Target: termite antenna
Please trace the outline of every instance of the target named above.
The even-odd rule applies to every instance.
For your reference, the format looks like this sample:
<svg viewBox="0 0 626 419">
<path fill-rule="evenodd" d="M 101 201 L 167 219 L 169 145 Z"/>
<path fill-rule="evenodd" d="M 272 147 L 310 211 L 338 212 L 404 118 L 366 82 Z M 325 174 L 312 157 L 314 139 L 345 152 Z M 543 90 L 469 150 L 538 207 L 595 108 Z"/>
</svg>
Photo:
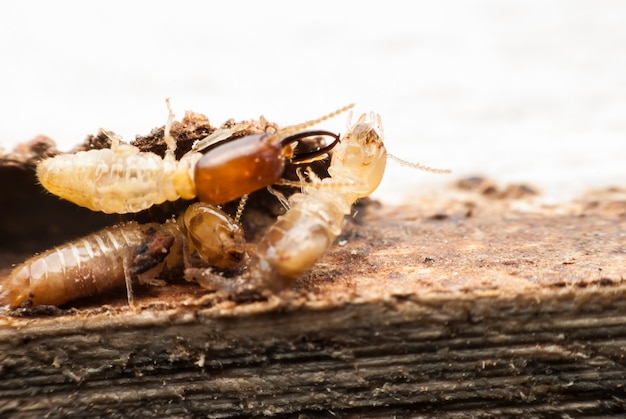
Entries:
<svg viewBox="0 0 626 419">
<path fill-rule="evenodd" d="M 289 210 L 290 206 L 288 199 L 286 198 L 284 194 L 268 185 L 267 189 L 272 195 L 276 197 L 285 210 Z M 300 185 L 295 185 L 295 182 L 294 184 L 290 184 L 289 186 L 296 187 L 300 187 Z"/>
<path fill-rule="evenodd" d="M 444 174 L 451 173 L 451 170 L 447 169 L 440 169 L 428 167 L 423 165 L 419 163 L 413 163 L 399 158 L 391 154 L 387 153 L 387 157 L 391 159 L 404 166 L 433 173 Z"/>
<path fill-rule="evenodd" d="M 242 215 L 249 196 L 248 194 L 244 194 L 240 199 L 237 210 L 234 220 L 235 223 L 239 223 L 240 219 Z"/>
<path fill-rule="evenodd" d="M 172 110 L 170 102 L 170 97 L 166 98 L 166 103 L 168 110 L 168 119 L 164 129 L 164 134 L 163 138 L 167 146 L 166 154 L 170 154 L 173 156 L 176 149 L 176 142 L 171 135 L 171 126 L 174 120 L 175 116 Z"/>
<path fill-rule="evenodd" d="M 99 134 L 97 135 L 103 135 L 112 142 L 110 147 L 113 151 L 114 150 L 119 147 L 120 143 L 120 137 L 112 131 L 108 131 L 102 128 L 99 129 Z"/>
<path fill-rule="evenodd" d="M 290 126 L 288 126 L 277 131 L 274 138 L 282 138 L 289 135 L 292 135 L 327 120 L 347 111 L 355 106 L 354 103 L 348 105 L 338 109 L 328 114 L 321 117 L 298 124 Z"/>
</svg>

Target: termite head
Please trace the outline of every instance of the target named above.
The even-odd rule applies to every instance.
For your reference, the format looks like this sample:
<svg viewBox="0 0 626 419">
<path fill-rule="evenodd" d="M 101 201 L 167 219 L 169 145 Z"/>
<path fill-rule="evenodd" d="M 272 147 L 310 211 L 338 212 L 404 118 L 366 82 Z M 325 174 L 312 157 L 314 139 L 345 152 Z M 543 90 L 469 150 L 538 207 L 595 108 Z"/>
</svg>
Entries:
<svg viewBox="0 0 626 419">
<path fill-rule="evenodd" d="M 314 153 L 324 154 L 337 144 L 338 136 L 327 131 L 302 132 L 303 130 L 350 108 L 350 105 L 321 118 L 282 129 L 274 134 L 265 134 L 251 135 L 228 141 L 218 143 L 211 147 L 195 165 L 194 174 L 194 181 L 197 195 L 200 201 L 214 205 L 218 205 L 238 198 L 242 196 L 276 183 L 284 172 L 286 161 L 310 160 L 314 155 L 310 153 L 303 155 L 293 156 L 293 144 L 311 136 L 327 135 L 336 138 L 331 144 Z"/>
<path fill-rule="evenodd" d="M 283 173 L 286 158 L 282 143 L 271 141 L 273 136 L 270 134 L 248 135 L 239 139 L 220 143 L 211 149 L 195 164 L 194 180 L 198 198 L 203 202 L 216 205 L 230 201 L 274 183 Z"/>
<path fill-rule="evenodd" d="M 355 124 L 350 126 L 344 136 L 340 145 L 336 148 L 332 158 L 331 169 L 335 168 L 348 169 L 352 176 L 361 179 L 366 188 L 359 192 L 356 198 L 368 196 L 376 189 L 382 180 L 386 165 L 387 153 L 383 141 L 383 134 L 379 116 L 370 115 L 371 121 L 366 121 L 367 114 L 363 114 Z"/>
<path fill-rule="evenodd" d="M 355 198 L 360 198 L 370 195 L 379 186 L 384 174 L 387 159 L 391 158 L 406 166 L 434 173 L 449 173 L 449 170 L 433 168 L 416 163 L 410 163 L 387 153 L 384 144 L 384 134 L 380 116 L 371 112 L 368 120 L 367 114 L 363 114 L 354 125 L 350 124 L 346 133 L 343 137 L 339 146 L 334 150 L 330 170 L 331 176 L 335 176 L 338 170 L 347 171 L 351 177 L 360 179 L 362 188 L 355 188 Z"/>
<path fill-rule="evenodd" d="M 193 203 L 186 211 L 184 217 L 184 225 L 188 234 L 190 252 L 197 251 L 199 255 L 213 266 L 220 268 L 235 268 L 241 263 L 245 255 L 245 240 L 243 230 L 239 224 L 234 221 L 226 214 L 214 206 L 203 203 Z"/>
</svg>

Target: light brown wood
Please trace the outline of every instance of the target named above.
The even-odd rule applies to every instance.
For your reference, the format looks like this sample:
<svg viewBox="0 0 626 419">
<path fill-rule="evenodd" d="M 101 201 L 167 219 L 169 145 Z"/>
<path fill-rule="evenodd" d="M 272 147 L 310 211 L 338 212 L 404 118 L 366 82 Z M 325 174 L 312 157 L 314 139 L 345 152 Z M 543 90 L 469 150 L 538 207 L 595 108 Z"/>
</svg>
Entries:
<svg viewBox="0 0 626 419">
<path fill-rule="evenodd" d="M 283 415 L 380 417 L 426 415 L 497 417 L 512 415 L 600 416 L 623 413 L 626 408 L 626 194 L 621 190 L 604 191 L 580 201 L 551 208 L 530 204 L 526 188 L 489 189 L 472 182 L 420 200 L 409 206 L 387 207 L 374 204 L 359 209 L 359 217 L 350 221 L 331 252 L 294 288 L 267 302 L 239 303 L 207 296 L 201 288 L 187 283 L 138 290 L 139 313 L 130 312 L 122 293 L 72 305 L 68 310 L 18 310 L 0 317 L 0 412 L 5 416 L 213 417 Z"/>
</svg>

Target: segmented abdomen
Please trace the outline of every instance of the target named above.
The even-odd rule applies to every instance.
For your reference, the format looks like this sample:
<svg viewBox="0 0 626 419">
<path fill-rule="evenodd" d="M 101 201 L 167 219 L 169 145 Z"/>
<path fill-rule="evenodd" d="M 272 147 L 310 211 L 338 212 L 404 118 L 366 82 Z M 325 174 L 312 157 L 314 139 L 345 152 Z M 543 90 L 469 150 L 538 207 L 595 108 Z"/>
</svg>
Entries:
<svg viewBox="0 0 626 419">
<path fill-rule="evenodd" d="M 177 163 L 174 159 L 163 159 L 158 155 L 147 152 L 140 152 L 138 148 L 127 144 L 120 144 L 117 148 L 86 151 L 73 154 L 60 155 L 43 161 L 37 166 L 37 174 L 40 182 L 51 193 L 92 210 L 108 213 L 122 213 L 137 212 L 168 200 L 172 201 L 180 198 L 174 186 Z"/>
<path fill-rule="evenodd" d="M 351 202 L 346 202 L 340 194 L 321 190 L 315 190 L 305 194 L 298 193 L 290 197 L 291 208 L 272 225 L 257 245 L 256 251 L 252 254 L 249 267 L 250 279 L 263 288 L 268 288 L 276 292 L 288 287 L 315 264 L 327 251 L 341 232 L 344 216 L 350 212 Z"/>
<path fill-rule="evenodd" d="M 142 251 L 143 247 L 149 246 L 155 235 L 179 235 L 178 226 L 174 223 L 140 225 L 134 221 L 124 224 L 107 228 L 77 240 L 52 249 L 29 259 L 14 269 L 2 286 L 2 303 L 17 307 L 30 300 L 33 305 L 59 305 L 78 298 L 96 295 L 116 287 L 125 285 L 125 274 L 144 268 L 133 264 L 137 259 L 137 253 Z M 143 254 L 139 254 L 141 261 L 136 263 L 143 263 Z"/>
</svg>

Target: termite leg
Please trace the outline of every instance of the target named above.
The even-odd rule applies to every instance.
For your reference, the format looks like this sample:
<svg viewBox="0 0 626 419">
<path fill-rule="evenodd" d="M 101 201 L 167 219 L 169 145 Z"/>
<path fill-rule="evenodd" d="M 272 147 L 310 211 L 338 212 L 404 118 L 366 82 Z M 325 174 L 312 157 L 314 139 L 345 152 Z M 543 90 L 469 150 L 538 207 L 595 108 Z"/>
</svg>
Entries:
<svg viewBox="0 0 626 419">
<path fill-rule="evenodd" d="M 245 276 L 225 277 L 216 272 L 211 269 L 189 268 L 185 269 L 185 280 L 196 282 L 203 288 L 217 293 L 223 295 L 235 297 L 238 299 L 249 301 L 258 301 L 265 300 L 270 296 L 263 290 L 261 290 Z"/>
<path fill-rule="evenodd" d="M 166 102 L 168 110 L 168 117 L 167 122 L 164 129 L 164 134 L 163 139 L 167 146 L 166 155 L 170 155 L 173 156 L 177 146 L 175 139 L 171 135 L 171 126 L 174 120 L 175 115 L 172 110 L 169 98 L 166 98 Z"/>
<path fill-rule="evenodd" d="M 128 304 L 132 312 L 136 312 L 137 311 L 134 303 L 134 299 L 132 285 L 132 278 L 130 272 L 130 267 L 128 266 L 128 262 L 126 258 L 122 259 L 124 273 Z"/>
<path fill-rule="evenodd" d="M 237 222 L 233 221 L 231 217 L 216 207 L 205 203 L 198 202 L 189 206 L 183 217 L 186 240 L 186 246 L 188 254 L 187 261 L 196 253 L 205 262 L 212 266 L 224 269 L 230 269 L 238 267 L 245 256 L 246 244 L 242 228 Z"/>
<path fill-rule="evenodd" d="M 290 206 L 288 199 L 284 194 L 278 191 L 270 186 L 268 186 L 267 189 L 273 196 L 277 198 L 280 203 L 285 210 L 289 210 Z M 297 188 L 303 186 L 295 181 L 285 181 L 289 183 L 286 184 L 279 180 L 278 185 L 289 186 Z"/>
<path fill-rule="evenodd" d="M 316 136 L 329 136 L 334 138 L 333 142 L 315 150 L 296 154 L 289 159 L 289 162 L 296 165 L 314 162 L 325 158 L 332 149 L 340 143 L 340 135 L 327 131 L 320 130 L 316 131 L 309 131 L 296 134 L 282 140 L 281 143 L 285 146 L 292 142 L 296 142 L 304 138 Z M 306 182 L 304 177 L 301 173 L 299 169 L 295 169 L 300 181 L 295 181 L 281 178 L 275 182 L 275 185 L 297 188 L 302 188 Z M 314 172 L 308 169 L 307 173 L 313 181 L 320 179 L 312 173 Z M 282 202 L 281 197 L 277 195 L 277 191 L 269 189 L 272 194 L 276 196 Z M 283 206 L 287 207 L 283 202 Z"/>
<path fill-rule="evenodd" d="M 301 168 L 296 168 L 296 174 L 299 180 L 297 181 L 285 179 L 280 179 L 274 184 L 276 185 L 304 189 L 304 187 L 308 185 L 317 186 L 320 184 L 322 179 L 310 168 L 312 167 L 306 167 L 306 176 L 302 172 Z M 276 195 L 273 191 L 269 191 L 273 194 Z"/>
<path fill-rule="evenodd" d="M 201 151 L 213 145 L 230 138 L 233 134 L 246 128 L 249 124 L 245 123 L 229 129 L 216 129 L 214 132 L 203 138 L 195 141 L 192 146 L 192 151 Z"/>
<path fill-rule="evenodd" d="M 250 123 L 241 123 L 232 128 L 226 129 L 217 129 L 213 132 L 204 138 L 197 140 L 193 143 L 191 151 L 199 151 L 219 142 L 229 138 L 236 132 L 240 131 L 250 126 Z M 171 129 L 175 116 L 171 107 L 170 99 L 166 97 L 166 102 L 168 110 L 168 119 L 164 129 L 164 141 L 167 145 L 167 149 L 166 153 L 173 156 L 177 146 L 176 141 L 171 134 Z"/>
<path fill-rule="evenodd" d="M 111 150 L 114 150 L 118 148 L 120 144 L 121 140 L 120 136 L 111 131 L 105 130 L 101 128 L 100 127 L 98 136 L 103 135 L 111 141 Z"/>
</svg>

